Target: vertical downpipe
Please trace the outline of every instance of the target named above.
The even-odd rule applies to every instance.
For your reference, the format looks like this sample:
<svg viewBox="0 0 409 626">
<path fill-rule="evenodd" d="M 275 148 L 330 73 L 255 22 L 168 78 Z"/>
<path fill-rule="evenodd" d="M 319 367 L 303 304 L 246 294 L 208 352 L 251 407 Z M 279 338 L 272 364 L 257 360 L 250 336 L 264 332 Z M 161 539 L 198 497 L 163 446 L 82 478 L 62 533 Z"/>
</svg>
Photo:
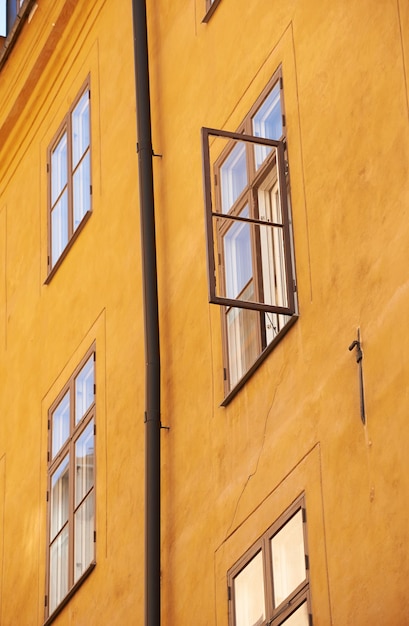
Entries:
<svg viewBox="0 0 409 626">
<path fill-rule="evenodd" d="M 153 180 L 153 150 L 152 146 L 149 75 L 146 8 L 146 0 L 133 0 L 133 22 L 137 119 L 139 179 L 142 261 L 144 302 L 145 346 L 146 371 L 145 422 L 145 617 L 145 626 L 160 626 L 160 476 L 160 379 L 159 319 L 158 310 L 156 251 Z"/>
</svg>

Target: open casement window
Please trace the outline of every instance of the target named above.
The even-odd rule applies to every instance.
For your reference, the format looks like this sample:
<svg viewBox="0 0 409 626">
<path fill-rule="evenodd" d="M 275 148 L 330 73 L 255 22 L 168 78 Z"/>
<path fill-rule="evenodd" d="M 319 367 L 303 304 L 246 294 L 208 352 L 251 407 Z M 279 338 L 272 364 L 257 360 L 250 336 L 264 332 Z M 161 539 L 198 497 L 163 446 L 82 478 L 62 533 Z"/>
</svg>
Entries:
<svg viewBox="0 0 409 626">
<path fill-rule="evenodd" d="M 226 394 L 244 381 L 262 354 L 281 337 L 296 314 L 295 281 L 289 204 L 288 171 L 285 138 L 283 134 L 280 81 L 277 81 L 254 111 L 249 114 L 239 132 L 203 128 L 202 133 L 209 292 L 209 301 L 222 306 L 225 364 Z"/>
<path fill-rule="evenodd" d="M 90 125 L 90 89 L 87 83 L 63 122 L 49 149 L 47 166 L 49 181 L 49 218 L 48 222 L 49 238 L 48 266 L 49 280 L 51 271 L 58 266 L 69 246 L 90 214 L 91 210 L 91 198 Z"/>
<path fill-rule="evenodd" d="M 301 497 L 277 520 L 228 573 L 229 613 L 229 626 L 312 626 L 309 583 L 309 563 L 307 549 L 306 516 L 304 498 Z"/>
<path fill-rule="evenodd" d="M 46 619 L 57 611 L 95 566 L 95 348 L 93 347 L 86 356 L 50 409 L 48 420 L 49 439 L 48 452 L 48 521 Z"/>
</svg>

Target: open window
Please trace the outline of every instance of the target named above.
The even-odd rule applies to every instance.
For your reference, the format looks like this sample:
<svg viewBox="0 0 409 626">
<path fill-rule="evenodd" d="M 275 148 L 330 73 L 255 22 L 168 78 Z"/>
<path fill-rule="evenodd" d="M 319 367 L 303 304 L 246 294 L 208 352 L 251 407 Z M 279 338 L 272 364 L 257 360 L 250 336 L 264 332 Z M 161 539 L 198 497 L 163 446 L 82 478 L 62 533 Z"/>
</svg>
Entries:
<svg viewBox="0 0 409 626">
<path fill-rule="evenodd" d="M 227 395 L 245 379 L 262 354 L 282 336 L 296 314 L 295 279 L 289 199 L 288 163 L 281 102 L 281 80 L 278 79 L 248 116 L 237 133 L 203 127 L 202 133 L 209 297 L 210 302 L 221 305 L 224 342 L 226 390 Z"/>
</svg>

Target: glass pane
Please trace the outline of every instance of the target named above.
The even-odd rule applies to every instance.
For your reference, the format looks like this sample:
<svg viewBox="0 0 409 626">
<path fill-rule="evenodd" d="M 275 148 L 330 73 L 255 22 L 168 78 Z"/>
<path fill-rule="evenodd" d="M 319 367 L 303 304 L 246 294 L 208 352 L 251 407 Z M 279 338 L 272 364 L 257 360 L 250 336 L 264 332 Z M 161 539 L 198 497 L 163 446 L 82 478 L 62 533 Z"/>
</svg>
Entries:
<svg viewBox="0 0 409 626">
<path fill-rule="evenodd" d="M 89 94 L 88 89 L 83 95 L 76 106 L 72 114 L 72 136 L 73 162 L 72 169 L 74 170 L 76 166 L 87 149 L 89 145 Z"/>
<path fill-rule="evenodd" d="M 307 604 L 305 601 L 290 617 L 281 623 L 287 626 L 309 626 L 309 618 Z"/>
<path fill-rule="evenodd" d="M 233 387 L 240 379 L 254 362 L 260 353 L 260 342 L 259 338 L 260 316 L 258 312 L 247 309 L 235 308 L 230 308 L 226 314 L 227 320 L 227 335 L 229 367 L 229 379 L 230 387 Z M 244 299 L 252 299 L 253 293 L 253 283 L 250 283 L 243 293 Z"/>
<path fill-rule="evenodd" d="M 70 395 L 68 391 L 52 414 L 52 459 L 54 457 L 68 438 L 70 430 Z"/>
<path fill-rule="evenodd" d="M 52 266 L 56 262 L 65 248 L 68 242 L 68 216 L 67 195 L 67 191 L 66 189 L 51 213 L 51 246 Z"/>
<path fill-rule="evenodd" d="M 73 196 L 74 218 L 74 222 L 73 227 L 75 231 L 85 215 L 90 209 L 90 156 L 88 152 L 78 167 L 73 176 Z"/>
<path fill-rule="evenodd" d="M 49 612 L 52 613 L 68 592 L 68 527 L 66 527 L 50 547 L 50 572 L 49 595 Z"/>
<path fill-rule="evenodd" d="M 252 119 L 253 129 L 253 136 L 276 140 L 279 140 L 282 135 L 282 116 L 280 98 L 280 86 L 278 81 L 268 96 Z M 260 167 L 271 150 L 268 146 L 255 145 L 255 152 L 256 170 Z"/>
<path fill-rule="evenodd" d="M 75 445 L 76 462 L 75 467 L 75 506 L 77 506 L 86 495 L 92 487 L 94 483 L 94 421 L 92 420 L 78 439 Z"/>
<path fill-rule="evenodd" d="M 236 626 L 257 626 L 262 624 L 265 617 L 264 583 L 262 555 L 260 551 L 239 574 L 234 578 L 235 606 L 235 610 Z"/>
<path fill-rule="evenodd" d="M 81 419 L 94 401 L 94 356 L 93 353 L 75 379 L 75 423 L 77 424 Z"/>
<path fill-rule="evenodd" d="M 247 172 L 245 144 L 241 143 L 235 145 L 230 154 L 224 162 L 220 169 L 221 198 L 222 200 L 222 212 L 227 214 L 247 184 Z"/>
<path fill-rule="evenodd" d="M 301 508 L 271 540 L 272 560 L 274 591 L 274 602 L 276 607 L 284 601 L 306 578 L 304 540 L 303 529 L 302 512 Z"/>
<path fill-rule="evenodd" d="M 6 2 L 2 1 L 4 2 L 0 2 L 0 36 L 5 37 L 7 36 L 7 29 L 6 8 Z"/>
<path fill-rule="evenodd" d="M 67 184 L 67 136 L 65 132 L 52 152 L 51 159 L 51 204 L 54 205 L 59 195 Z"/>
<path fill-rule="evenodd" d="M 74 576 L 74 582 L 76 582 L 94 558 L 94 492 L 92 491 L 76 512 L 75 515 L 75 553 Z"/>
<path fill-rule="evenodd" d="M 67 455 L 53 474 L 51 478 L 51 520 L 50 539 L 51 542 L 68 520 L 69 500 L 69 455 Z"/>
<path fill-rule="evenodd" d="M 232 222 L 224 238 L 224 253 L 225 269 L 226 291 L 226 297 L 231 298 L 237 298 L 252 277 L 252 258 L 250 234 L 250 225 L 244 222 L 239 221 Z M 241 217 L 248 217 L 248 206 L 240 213 Z"/>
</svg>

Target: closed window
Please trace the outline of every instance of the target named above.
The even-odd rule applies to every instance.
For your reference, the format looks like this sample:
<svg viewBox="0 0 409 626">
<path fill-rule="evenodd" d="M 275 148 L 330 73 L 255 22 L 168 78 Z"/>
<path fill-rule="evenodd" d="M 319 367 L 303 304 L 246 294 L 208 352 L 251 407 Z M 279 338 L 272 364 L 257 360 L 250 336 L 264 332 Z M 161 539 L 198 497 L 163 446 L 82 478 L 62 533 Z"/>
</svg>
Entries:
<svg viewBox="0 0 409 626">
<path fill-rule="evenodd" d="M 91 212 L 91 154 L 90 131 L 90 90 L 87 84 L 67 115 L 48 151 L 49 201 L 49 218 L 48 222 L 49 238 L 48 267 L 49 272 L 56 266 Z"/>
<path fill-rule="evenodd" d="M 309 575 L 309 562 L 307 548 L 306 515 L 304 497 L 301 497 L 281 516 L 228 573 L 230 626 L 312 626 L 312 620 L 310 604 Z"/>
<path fill-rule="evenodd" d="M 204 160 L 205 200 L 208 253 L 209 301 L 221 305 L 224 343 L 225 389 L 227 395 L 242 383 L 260 359 L 284 334 L 296 317 L 295 277 L 289 197 L 289 173 L 283 109 L 282 78 L 277 75 L 250 112 L 237 132 L 203 128 L 202 132 Z"/>
<path fill-rule="evenodd" d="M 46 617 L 52 614 L 68 596 L 69 593 L 93 567 L 95 560 L 95 367 L 95 351 L 93 347 L 73 374 L 49 411 L 48 424 L 49 434 L 48 457 L 48 540 L 47 567 Z"/>
</svg>

